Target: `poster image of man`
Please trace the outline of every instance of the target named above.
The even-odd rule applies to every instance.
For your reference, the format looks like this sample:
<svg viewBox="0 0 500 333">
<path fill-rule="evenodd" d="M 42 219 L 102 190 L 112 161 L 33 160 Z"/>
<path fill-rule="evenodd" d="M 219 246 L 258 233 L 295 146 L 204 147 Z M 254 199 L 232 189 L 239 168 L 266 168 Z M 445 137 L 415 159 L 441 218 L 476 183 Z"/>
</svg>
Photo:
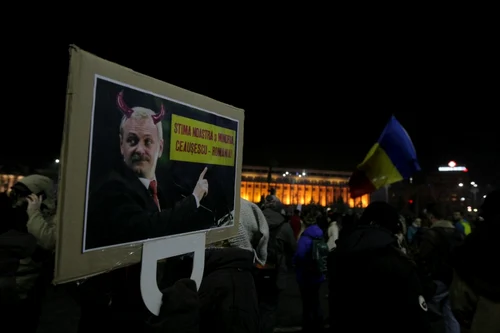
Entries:
<svg viewBox="0 0 500 333">
<path fill-rule="evenodd" d="M 198 109 L 100 77 L 96 77 L 89 168 L 87 183 L 87 201 L 83 252 L 87 251 L 149 240 L 161 237 L 232 225 L 233 219 L 235 184 L 235 148 L 231 149 L 227 141 L 219 142 L 228 133 L 237 133 L 238 122 L 207 111 Z"/>
</svg>

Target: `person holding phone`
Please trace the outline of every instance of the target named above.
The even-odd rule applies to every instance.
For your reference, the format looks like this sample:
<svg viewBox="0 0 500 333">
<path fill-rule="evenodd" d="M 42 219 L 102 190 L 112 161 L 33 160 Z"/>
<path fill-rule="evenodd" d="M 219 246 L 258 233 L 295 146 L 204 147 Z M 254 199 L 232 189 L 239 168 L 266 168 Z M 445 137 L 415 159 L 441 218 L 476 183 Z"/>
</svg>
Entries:
<svg viewBox="0 0 500 333">
<path fill-rule="evenodd" d="M 56 224 L 54 219 L 56 210 L 54 193 L 53 189 L 54 185 L 53 181 L 48 177 L 41 175 L 34 174 L 23 178 L 16 183 L 12 188 L 10 195 L 14 207 L 25 209 L 28 218 L 26 226 L 28 232 L 37 238 L 37 244 L 45 250 L 53 251 L 55 247 L 56 237 Z"/>
<path fill-rule="evenodd" d="M 56 240 L 56 224 L 55 220 L 56 204 L 54 194 L 54 184 L 51 179 L 43 175 L 33 174 L 20 179 L 11 189 L 9 195 L 12 206 L 16 212 L 25 214 L 16 218 L 18 224 L 36 239 L 37 247 L 31 256 L 20 259 L 16 275 L 16 288 L 19 300 L 19 306 L 16 312 L 20 317 L 15 319 L 18 324 L 19 331 L 26 332 L 35 332 L 40 322 L 41 310 L 46 290 L 52 278 L 54 261 L 54 252 Z"/>
</svg>

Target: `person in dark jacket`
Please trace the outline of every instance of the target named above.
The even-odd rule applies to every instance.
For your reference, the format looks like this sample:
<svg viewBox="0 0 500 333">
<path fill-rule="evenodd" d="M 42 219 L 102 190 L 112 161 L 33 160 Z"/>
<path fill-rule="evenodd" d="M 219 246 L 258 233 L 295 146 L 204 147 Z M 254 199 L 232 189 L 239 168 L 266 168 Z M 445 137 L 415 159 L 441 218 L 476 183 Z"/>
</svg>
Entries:
<svg viewBox="0 0 500 333">
<path fill-rule="evenodd" d="M 19 267 L 19 260 L 30 257 L 35 251 L 36 247 L 36 238 L 26 232 L 26 226 L 21 223 L 18 218 L 19 212 L 12 208 L 11 202 L 5 193 L 0 193 L 0 313 L 8 320 L 14 320 L 19 303 L 19 299 L 16 286 L 16 273 Z M 3 322 L 3 325 L 9 325 Z"/>
<path fill-rule="evenodd" d="M 315 223 L 315 217 L 305 216 L 306 225 L 308 225 L 298 240 L 297 251 L 294 257 L 296 268 L 296 276 L 299 286 L 301 295 L 303 311 L 303 332 L 321 332 L 323 325 L 323 317 L 321 312 L 320 297 L 320 287 L 325 278 L 322 272 L 318 269 L 317 264 L 313 259 L 314 241 L 319 240 L 324 241 L 322 229 Z"/>
<path fill-rule="evenodd" d="M 423 290 L 413 262 L 399 249 L 396 237 L 394 233 L 399 222 L 399 217 L 396 211 L 389 204 L 376 202 L 369 205 L 360 220 L 360 225 L 349 234 L 342 237 L 337 241 L 337 250 L 330 253 L 328 270 L 329 276 L 330 327 L 332 332 L 338 333 L 363 332 L 374 332 L 378 331 L 388 333 L 396 332 L 415 333 L 429 332 L 429 324 L 427 314 L 427 305 L 423 294 Z"/>
<path fill-rule="evenodd" d="M 204 275 L 199 291 L 199 296 L 201 304 L 200 321 L 200 332 L 213 333 L 259 333 L 259 315 L 257 297 L 252 271 L 254 267 L 254 253 L 240 248 L 213 248 L 206 251 Z"/>
<path fill-rule="evenodd" d="M 463 245 L 456 248 L 452 256 L 452 261 L 455 271 L 454 278 L 450 288 L 451 307 L 456 318 L 462 326 L 462 332 L 469 332 L 464 329 L 470 329 L 470 333 L 487 333 L 500 332 L 500 322 L 497 317 L 500 312 L 500 272 L 496 263 L 500 255 L 500 244 L 497 239 L 500 232 L 500 190 L 489 193 L 481 209 L 481 217 L 485 220 L 480 222 L 476 230 L 467 237 Z"/>
<path fill-rule="evenodd" d="M 151 317 L 149 324 L 151 333 L 200 333 L 200 308 L 201 306 L 195 282 L 189 279 L 182 279 L 175 282 L 173 286 L 169 287 L 162 291 L 163 295 L 162 302 L 159 315 Z"/>
<path fill-rule="evenodd" d="M 19 267 L 20 260 L 31 256 L 34 252 L 36 248 L 36 241 L 35 237 L 25 231 L 18 230 L 21 224 L 17 222 L 16 212 L 12 207 L 11 202 L 5 193 L 0 193 L 0 313 L 8 319 L 12 318 L 16 311 L 16 307 L 19 301 L 16 286 L 16 273 Z"/>
<path fill-rule="evenodd" d="M 447 333 L 460 333 L 460 327 L 451 310 L 449 296 L 449 287 L 451 284 L 453 276 L 453 270 L 451 260 L 451 254 L 454 248 L 463 242 L 463 233 L 455 228 L 452 222 L 445 220 L 445 207 L 438 203 L 429 203 L 425 211 L 428 219 L 431 223 L 431 226 L 422 236 L 415 258 L 418 265 L 421 270 L 421 276 L 430 279 L 434 290 L 432 297 L 428 299 L 429 312 L 431 316 L 431 323 L 436 331 L 443 331 Z"/>
<path fill-rule="evenodd" d="M 279 199 L 274 195 L 267 195 L 263 210 L 263 214 L 268 225 L 270 234 L 267 249 L 267 258 L 265 266 L 257 265 L 258 268 L 255 273 L 255 281 L 258 295 L 260 316 L 261 320 L 261 333 L 272 333 L 276 325 L 278 304 L 279 299 L 282 292 L 287 289 L 288 277 L 292 272 L 292 265 L 297 243 L 291 226 L 283 215 L 283 205 Z"/>
</svg>

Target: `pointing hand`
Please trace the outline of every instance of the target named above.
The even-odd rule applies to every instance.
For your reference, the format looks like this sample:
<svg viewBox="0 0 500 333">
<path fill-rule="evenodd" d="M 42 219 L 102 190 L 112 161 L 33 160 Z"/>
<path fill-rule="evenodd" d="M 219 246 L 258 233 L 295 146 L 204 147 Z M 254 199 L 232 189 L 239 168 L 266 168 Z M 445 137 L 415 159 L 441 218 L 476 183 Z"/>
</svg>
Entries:
<svg viewBox="0 0 500 333">
<path fill-rule="evenodd" d="M 206 173 L 208 169 L 205 167 L 203 171 L 202 171 L 200 175 L 197 183 L 193 191 L 193 194 L 198 200 L 199 203 L 203 198 L 205 196 L 208 194 L 208 186 L 209 188 L 208 181 L 204 178 Z"/>
</svg>

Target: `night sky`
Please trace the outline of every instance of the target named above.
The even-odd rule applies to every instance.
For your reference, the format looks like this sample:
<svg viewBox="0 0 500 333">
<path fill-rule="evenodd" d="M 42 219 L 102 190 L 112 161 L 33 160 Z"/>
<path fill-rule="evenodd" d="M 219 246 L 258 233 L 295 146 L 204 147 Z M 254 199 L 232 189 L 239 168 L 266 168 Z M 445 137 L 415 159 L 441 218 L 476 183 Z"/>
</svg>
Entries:
<svg viewBox="0 0 500 333">
<path fill-rule="evenodd" d="M 158 40 L 130 43 L 109 39 L 103 42 L 76 40 L 46 42 L 41 49 L 30 44 L 12 45 L 3 68 L 4 93 L 2 99 L 0 165 L 22 163 L 43 166 L 59 156 L 64 117 L 69 42 L 73 42 L 87 51 L 145 74 L 246 110 L 244 164 L 267 165 L 274 160 L 279 166 L 345 170 L 350 171 L 362 160 L 383 129 L 391 114 L 395 115 L 407 130 L 413 140 L 421 164 L 425 170 L 434 169 L 452 159 L 467 166 L 479 183 L 498 181 L 500 166 L 500 138 L 498 124 L 498 78 L 489 68 L 494 59 L 481 49 L 467 50 L 459 45 L 434 44 L 421 46 L 408 43 L 400 48 L 369 47 L 345 48 L 298 48 L 290 44 L 274 44 L 265 48 L 240 46 L 210 50 L 207 44 L 193 44 L 186 52 L 179 51 L 182 47 L 162 45 Z"/>
</svg>

